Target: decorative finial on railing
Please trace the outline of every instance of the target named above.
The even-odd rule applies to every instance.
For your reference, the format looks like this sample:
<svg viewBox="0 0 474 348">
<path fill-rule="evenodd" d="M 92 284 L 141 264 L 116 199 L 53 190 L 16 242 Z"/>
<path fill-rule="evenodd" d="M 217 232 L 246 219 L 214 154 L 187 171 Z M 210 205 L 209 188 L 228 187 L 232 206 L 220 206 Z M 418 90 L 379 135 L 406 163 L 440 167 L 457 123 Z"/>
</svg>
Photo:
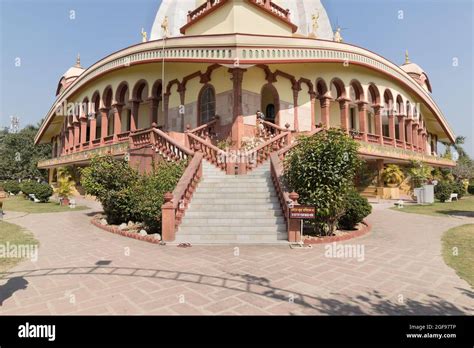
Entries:
<svg viewBox="0 0 474 348">
<path fill-rule="evenodd" d="M 291 126 L 288 122 L 287 124 L 286 122 L 285 127 L 287 130 L 288 132 Z"/>
<path fill-rule="evenodd" d="M 289 194 L 289 198 L 293 201 L 293 203 L 297 204 L 297 202 L 299 198 L 299 194 L 294 191 Z"/>
<path fill-rule="evenodd" d="M 153 127 L 151 128 L 157 128 L 158 126 L 156 122 L 153 122 L 151 126 Z"/>
<path fill-rule="evenodd" d="M 167 203 L 171 202 L 173 199 L 173 194 L 171 192 L 167 192 L 166 194 L 165 192 L 164 198 L 164 202 Z"/>
</svg>

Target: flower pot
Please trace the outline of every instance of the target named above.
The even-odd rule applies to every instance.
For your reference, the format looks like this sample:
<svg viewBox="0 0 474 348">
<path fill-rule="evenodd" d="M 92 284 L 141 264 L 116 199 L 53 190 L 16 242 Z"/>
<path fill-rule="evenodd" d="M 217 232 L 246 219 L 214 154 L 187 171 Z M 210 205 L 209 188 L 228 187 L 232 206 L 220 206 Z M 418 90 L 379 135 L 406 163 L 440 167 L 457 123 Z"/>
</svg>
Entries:
<svg viewBox="0 0 474 348">
<path fill-rule="evenodd" d="M 60 205 L 63 206 L 69 206 L 70 202 L 69 198 L 61 198 L 60 201 Z"/>
</svg>

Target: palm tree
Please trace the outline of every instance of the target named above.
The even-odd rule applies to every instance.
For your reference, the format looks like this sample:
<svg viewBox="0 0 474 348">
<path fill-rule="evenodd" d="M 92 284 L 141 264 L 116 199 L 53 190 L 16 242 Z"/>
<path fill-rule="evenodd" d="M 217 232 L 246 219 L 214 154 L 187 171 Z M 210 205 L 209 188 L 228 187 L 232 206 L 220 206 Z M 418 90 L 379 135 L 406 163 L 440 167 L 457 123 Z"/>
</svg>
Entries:
<svg viewBox="0 0 474 348">
<path fill-rule="evenodd" d="M 445 147 L 445 152 L 444 157 L 448 158 L 452 158 L 452 153 L 451 148 L 455 148 L 454 149 L 457 153 L 459 157 L 459 158 L 466 157 L 467 155 L 466 151 L 464 150 L 462 146 L 465 142 L 466 138 L 465 136 L 457 136 L 454 143 L 445 142 L 441 142 Z"/>
</svg>

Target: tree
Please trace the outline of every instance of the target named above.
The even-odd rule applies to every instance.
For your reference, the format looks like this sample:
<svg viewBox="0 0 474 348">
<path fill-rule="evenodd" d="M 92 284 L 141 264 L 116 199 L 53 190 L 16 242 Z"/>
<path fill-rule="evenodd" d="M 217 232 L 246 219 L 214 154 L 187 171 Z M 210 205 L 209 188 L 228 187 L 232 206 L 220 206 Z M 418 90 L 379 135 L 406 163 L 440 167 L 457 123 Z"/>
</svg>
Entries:
<svg viewBox="0 0 474 348">
<path fill-rule="evenodd" d="M 468 156 L 463 156 L 465 157 L 460 157 L 458 161 L 457 160 L 457 165 L 452 170 L 452 174 L 459 180 L 469 180 L 474 179 L 474 161 L 469 158 Z"/>
<path fill-rule="evenodd" d="M 330 235 L 334 233 L 340 218 L 345 213 L 347 193 L 353 188 L 356 171 L 360 163 L 357 152 L 358 144 L 341 130 L 337 129 L 331 129 L 316 134 L 310 137 L 302 137 L 296 147 L 291 150 L 285 161 L 285 182 L 289 189 L 299 193 L 299 203 L 305 205 L 311 205 L 316 207 L 317 215 L 315 226 L 319 233 Z"/>
<path fill-rule="evenodd" d="M 460 158 L 468 156 L 466 152 L 462 146 L 465 143 L 466 137 L 462 136 L 457 136 L 454 143 L 445 142 L 441 142 L 445 147 L 445 152 L 444 157 L 447 158 L 452 159 L 452 153 L 451 148 L 455 148 L 454 149 L 457 153 L 459 157 Z"/>
<path fill-rule="evenodd" d="M 51 144 L 34 145 L 34 140 L 39 128 L 36 126 L 28 125 L 18 133 L 7 133 L 3 132 L 0 136 L 0 180 L 36 179 L 39 178 L 45 180 L 47 179 L 47 174 L 45 170 L 38 169 L 37 165 L 39 161 L 51 158 Z"/>
</svg>

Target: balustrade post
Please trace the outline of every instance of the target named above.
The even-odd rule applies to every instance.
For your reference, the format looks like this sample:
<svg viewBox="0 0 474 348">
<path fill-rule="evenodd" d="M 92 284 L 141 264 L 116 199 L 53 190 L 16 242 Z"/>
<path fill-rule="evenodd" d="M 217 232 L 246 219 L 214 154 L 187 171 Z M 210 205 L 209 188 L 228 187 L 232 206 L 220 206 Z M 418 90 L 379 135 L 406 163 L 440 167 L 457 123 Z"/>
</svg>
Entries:
<svg viewBox="0 0 474 348">
<path fill-rule="evenodd" d="M 164 194 L 164 199 L 165 203 L 162 206 L 162 240 L 166 242 L 171 242 L 175 240 L 176 219 L 176 213 L 174 208 L 173 199 L 173 195 L 170 191 Z"/>
<path fill-rule="evenodd" d="M 248 162 L 249 160 L 247 156 L 247 152 L 241 152 L 239 151 L 239 172 L 238 170 L 239 175 L 243 175 L 247 174 L 247 170 Z"/>
<path fill-rule="evenodd" d="M 301 220 L 299 219 L 290 219 L 288 215 L 287 227 L 288 225 L 288 239 L 290 243 L 295 243 L 300 241 L 301 239 Z M 289 194 L 289 198 L 290 198 L 294 207 L 299 205 L 298 201 L 299 195 L 295 192 L 293 192 Z"/>
</svg>

